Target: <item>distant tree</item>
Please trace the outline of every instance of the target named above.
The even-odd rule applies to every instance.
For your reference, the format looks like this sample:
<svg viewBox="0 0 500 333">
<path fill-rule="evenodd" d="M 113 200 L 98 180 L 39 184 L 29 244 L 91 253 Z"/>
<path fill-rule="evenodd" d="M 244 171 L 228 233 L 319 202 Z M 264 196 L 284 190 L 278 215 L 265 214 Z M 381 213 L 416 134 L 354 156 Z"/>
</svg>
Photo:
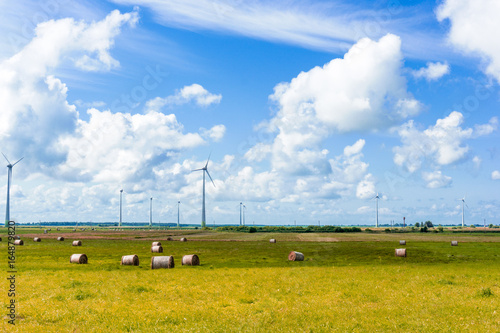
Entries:
<svg viewBox="0 0 500 333">
<path fill-rule="evenodd" d="M 418 222 L 416 222 L 415 225 L 416 228 L 419 228 L 420 227 L 420 223 Z"/>
<path fill-rule="evenodd" d="M 437 228 L 439 232 L 443 232 L 444 230 L 444 229 L 440 224 Z"/>
<path fill-rule="evenodd" d="M 489 228 L 493 228 L 493 224 L 489 224 Z"/>
<path fill-rule="evenodd" d="M 429 228 L 433 228 L 433 223 L 430 221 L 426 221 L 424 225 L 425 226 Z"/>
<path fill-rule="evenodd" d="M 471 223 L 470 228 L 476 228 L 476 226 L 472 224 Z"/>
</svg>

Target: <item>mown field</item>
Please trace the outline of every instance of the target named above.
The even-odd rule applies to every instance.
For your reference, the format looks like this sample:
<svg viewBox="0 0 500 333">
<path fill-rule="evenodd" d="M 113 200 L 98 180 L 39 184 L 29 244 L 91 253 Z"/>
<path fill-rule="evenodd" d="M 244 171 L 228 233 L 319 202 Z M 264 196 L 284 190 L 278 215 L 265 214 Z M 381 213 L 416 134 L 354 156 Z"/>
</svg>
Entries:
<svg viewBox="0 0 500 333">
<path fill-rule="evenodd" d="M 17 229 L 26 245 L 17 247 L 17 277 L 16 286 L 17 318 L 15 328 L 8 324 L 4 315 L 0 328 L 7 332 L 230 332 L 234 331 L 257 332 L 267 331 L 290 332 L 500 332 L 500 234 L 388 234 L 384 233 L 316 234 L 221 233 L 210 231 L 72 231 L 68 228 L 58 232 L 52 226 L 52 232 L 44 235 L 42 229 Z M 164 253 L 155 255 L 174 255 L 176 267 L 172 269 L 150 270 L 152 240 L 162 242 Z M 121 255 L 136 254 L 140 257 L 140 267 L 120 266 Z M 182 255 L 196 254 L 200 257 L 201 267 L 181 266 Z M 89 259 L 88 265 L 69 264 L 69 256 L 74 253 L 86 253 Z M 0 229 L 1 239 L 2 266 L 7 267 L 7 243 L 4 229 Z M 291 249 L 305 254 L 305 262 L 288 262 L 287 256 Z M 4 310 L 9 300 L 7 296 L 8 281 L 2 277 L 1 298 Z M 394 248 L 407 248 L 408 258 L 394 257 Z M 74 238 L 83 241 L 83 247 L 70 246 Z M 459 240 L 459 246 L 451 247 L 450 240 Z M 56 240 L 60 234 L 67 238 L 63 243 Z M 399 246 L 399 239 L 407 240 L 407 246 Z M 34 235 L 43 239 L 40 243 L 33 242 Z M 277 244 L 269 244 L 269 238 L 277 238 Z M 187 237 L 187 242 L 178 242 L 180 236 Z M 165 241 L 171 235 L 175 241 Z"/>
</svg>

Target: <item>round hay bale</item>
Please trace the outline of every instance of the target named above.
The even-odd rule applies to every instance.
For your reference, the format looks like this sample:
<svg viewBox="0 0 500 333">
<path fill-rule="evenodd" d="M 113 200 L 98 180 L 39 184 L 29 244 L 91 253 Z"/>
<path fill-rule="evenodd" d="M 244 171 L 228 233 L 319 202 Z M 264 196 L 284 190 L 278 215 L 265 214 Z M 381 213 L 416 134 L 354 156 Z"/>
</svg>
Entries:
<svg viewBox="0 0 500 333">
<path fill-rule="evenodd" d="M 83 243 L 79 240 L 76 240 L 72 242 L 72 246 L 81 246 L 82 244 Z"/>
<path fill-rule="evenodd" d="M 151 251 L 153 253 L 163 253 L 163 249 L 162 246 L 152 246 Z"/>
<path fill-rule="evenodd" d="M 173 256 L 156 256 L 151 258 L 151 269 L 170 268 L 174 268 L 175 265 Z"/>
<path fill-rule="evenodd" d="M 395 256 L 398 257 L 405 257 L 407 256 L 406 251 L 407 250 L 403 248 L 401 249 L 395 249 Z"/>
<path fill-rule="evenodd" d="M 34 242 L 41 242 L 41 239 L 38 237 L 34 237 L 33 241 L 34 239 Z"/>
<path fill-rule="evenodd" d="M 51 231 L 51 228 L 49 228 L 48 231 Z"/>
<path fill-rule="evenodd" d="M 60 231 L 60 228 L 57 228 L 57 231 Z"/>
<path fill-rule="evenodd" d="M 18 240 L 20 240 L 20 236 L 19 235 L 15 235 L 14 238 Z"/>
<path fill-rule="evenodd" d="M 19 245 L 20 246 L 24 245 L 24 244 L 23 240 L 15 240 L 14 243 L 14 245 Z"/>
<path fill-rule="evenodd" d="M 2 238 L 0 236 L 0 241 L 2 241 Z"/>
<path fill-rule="evenodd" d="M 61 236 L 56 239 L 59 241 L 64 241 L 64 237 Z"/>
<path fill-rule="evenodd" d="M 302 253 L 294 251 L 291 251 L 288 256 L 288 259 L 291 261 L 303 261 L 304 259 L 304 255 Z"/>
<path fill-rule="evenodd" d="M 172 237 L 168 237 L 167 240 L 168 241 L 173 241 L 173 238 Z"/>
<path fill-rule="evenodd" d="M 77 231 L 75 230 L 77 229 L 73 229 L 73 232 Z"/>
<path fill-rule="evenodd" d="M 88 259 L 86 255 L 87 254 L 72 254 L 70 258 L 70 263 L 85 264 L 89 263 L 88 262 Z"/>
<path fill-rule="evenodd" d="M 458 241 L 451 241 L 451 246 L 458 246 Z"/>
<path fill-rule="evenodd" d="M 157 246 L 161 246 L 162 245 L 161 242 L 152 242 L 152 247 Z"/>
<path fill-rule="evenodd" d="M 183 256 L 182 261 L 182 265 L 184 265 L 195 266 L 200 265 L 199 257 L 195 254 L 191 254 L 193 255 L 187 255 Z"/>
<path fill-rule="evenodd" d="M 269 242 L 272 243 L 276 243 L 276 239 L 270 239 Z"/>
<path fill-rule="evenodd" d="M 139 259 L 137 255 L 126 255 L 121 257 L 121 265 L 129 265 L 138 266 L 139 264 Z"/>
<path fill-rule="evenodd" d="M 181 242 L 186 242 L 187 240 L 187 239 L 183 237 L 183 238 L 180 239 Z"/>
<path fill-rule="evenodd" d="M 400 240 L 399 243 L 401 245 L 406 245 L 406 241 L 404 240 Z"/>
<path fill-rule="evenodd" d="M 44 234 L 47 234 L 48 231 L 46 230 L 44 230 Z"/>
</svg>

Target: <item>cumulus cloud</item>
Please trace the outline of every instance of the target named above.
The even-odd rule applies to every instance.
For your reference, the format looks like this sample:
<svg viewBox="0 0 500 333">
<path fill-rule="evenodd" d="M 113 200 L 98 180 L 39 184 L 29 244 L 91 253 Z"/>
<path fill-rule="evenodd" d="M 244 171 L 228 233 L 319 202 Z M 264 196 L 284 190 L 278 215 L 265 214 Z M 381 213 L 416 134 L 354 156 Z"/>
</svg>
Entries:
<svg viewBox="0 0 500 333">
<path fill-rule="evenodd" d="M 76 107 L 67 102 L 68 87 L 51 73 L 63 62 L 71 62 L 82 70 L 106 70 L 118 66 L 118 61 L 112 58 L 109 51 L 113 44 L 114 37 L 119 33 L 122 26 L 127 23 L 133 25 L 139 19 L 136 12 L 122 14 L 114 10 L 104 20 L 88 24 L 82 21 L 78 22 L 72 19 L 51 20 L 40 24 L 36 27 L 35 36 L 21 51 L 0 63 L 0 104 L 2 108 L 0 115 L 0 143 L 11 151 L 21 152 L 30 158 L 26 160 L 34 170 L 52 166 L 64 160 L 65 156 L 55 146 L 59 136 L 73 132 L 77 126 L 78 114 Z"/>
<path fill-rule="evenodd" d="M 448 37 L 449 41 L 458 49 L 469 54 L 480 56 L 483 60 L 485 65 L 485 73 L 492 76 L 500 83 L 500 45 L 495 41 L 498 39 L 497 34 L 500 28 L 500 22 L 498 19 L 500 12 L 500 2 L 493 0 L 447 0 L 437 9 L 437 17 L 439 21 L 448 19 L 451 25 Z"/>
<path fill-rule="evenodd" d="M 393 148 L 394 156 L 394 161 L 397 165 L 406 167 L 407 171 L 414 172 L 420 169 L 425 159 L 438 166 L 453 164 L 466 158 L 469 148 L 465 141 L 469 139 L 489 134 L 497 128 L 498 121 L 496 117 L 492 118 L 488 124 L 482 125 L 476 125 L 475 129 L 461 127 L 464 120 L 463 114 L 453 111 L 445 118 L 436 120 L 436 124 L 423 131 L 418 130 L 412 120 L 406 123 L 397 130 L 403 144 L 402 146 L 397 146 Z"/>
<path fill-rule="evenodd" d="M 207 138 L 209 138 L 216 142 L 220 141 L 223 138 L 226 131 L 226 127 L 225 126 L 221 124 L 222 125 L 216 125 L 212 127 L 212 128 L 208 130 L 204 129 L 202 131 L 202 135 Z"/>
<path fill-rule="evenodd" d="M 500 171 L 496 170 L 494 170 L 491 175 L 491 179 L 494 180 L 500 180 Z"/>
<path fill-rule="evenodd" d="M 429 81 L 437 80 L 445 75 L 450 73 L 450 68 L 448 64 L 447 63 L 443 63 L 437 62 L 436 63 L 428 62 L 426 67 L 421 68 L 418 70 L 412 72 L 413 74 L 416 78 L 424 78 Z"/>
<path fill-rule="evenodd" d="M 450 185 L 452 181 L 452 178 L 448 176 L 444 175 L 443 175 L 441 171 L 437 170 L 438 171 L 430 172 L 424 172 L 422 173 L 422 177 L 427 184 L 425 185 L 429 188 L 433 188 L 431 189 L 437 188 L 446 187 Z"/>
<path fill-rule="evenodd" d="M 146 102 L 146 106 L 147 110 L 158 111 L 165 106 L 170 105 L 180 105 L 192 102 L 199 106 L 206 107 L 212 104 L 219 104 L 223 96 L 219 94 L 212 94 L 199 84 L 193 84 L 189 86 L 185 86 L 179 90 L 173 95 L 165 97 L 166 98 L 157 97 L 153 99 Z"/>
<path fill-rule="evenodd" d="M 140 114 L 135 115 L 118 113 L 113 114 L 109 111 L 100 111 L 96 109 L 89 109 L 88 113 L 90 117 L 89 121 L 79 120 L 76 132 L 59 138 L 58 145 L 59 149 L 67 154 L 67 160 L 58 167 L 58 172 L 70 180 L 123 181 L 135 177 L 140 177 L 146 167 L 158 164 L 168 158 L 168 152 L 195 147 L 205 142 L 198 133 L 183 133 L 183 126 L 177 122 L 175 115 L 166 115 L 156 112 L 151 112 L 144 115 Z"/>
<path fill-rule="evenodd" d="M 333 133 L 345 133 L 355 131 L 377 131 L 388 127 L 409 116 L 417 114 L 420 110 L 420 104 L 406 91 L 406 81 L 401 73 L 402 65 L 401 43 L 399 37 L 388 34 L 376 42 L 365 37 L 352 47 L 343 58 L 334 59 L 322 67 L 316 67 L 300 74 L 289 82 L 277 84 L 270 98 L 278 107 L 277 115 L 262 126 L 272 133 L 277 133 L 270 147 L 260 144 L 248 152 L 247 158 L 258 158 L 258 152 L 267 153 L 271 149 L 271 159 L 273 168 L 289 172 L 314 174 L 329 173 L 330 168 L 327 161 L 327 151 L 320 148 L 322 141 Z M 358 147 L 348 148 L 355 151 Z"/>
<path fill-rule="evenodd" d="M 367 174 L 363 180 L 358 183 L 356 190 L 356 197 L 360 199 L 368 199 L 374 197 L 376 194 L 374 181 L 372 180 L 373 176 L 371 174 Z"/>
</svg>

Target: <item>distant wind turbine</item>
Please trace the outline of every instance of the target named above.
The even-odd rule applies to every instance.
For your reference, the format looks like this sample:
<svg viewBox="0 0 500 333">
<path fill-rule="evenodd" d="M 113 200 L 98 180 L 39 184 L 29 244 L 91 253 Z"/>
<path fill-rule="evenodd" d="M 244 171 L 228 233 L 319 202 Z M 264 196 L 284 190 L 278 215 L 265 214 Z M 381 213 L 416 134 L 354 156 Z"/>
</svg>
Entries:
<svg viewBox="0 0 500 333">
<path fill-rule="evenodd" d="M 246 205 L 243 205 L 243 225 L 245 225 L 245 217 Z"/>
<path fill-rule="evenodd" d="M 153 199 L 151 196 L 150 201 L 150 214 L 149 227 L 152 227 L 152 203 Z"/>
<path fill-rule="evenodd" d="M 373 199 L 371 200 L 376 199 L 376 227 L 378 228 L 379 223 L 377 222 L 379 222 L 378 217 L 378 201 L 380 197 L 379 198 L 379 194 L 378 191 L 376 196 L 372 198 Z"/>
<path fill-rule="evenodd" d="M 215 184 L 212 179 L 208 171 L 208 165 L 210 157 L 210 154 L 205 165 L 203 168 L 192 170 L 193 171 L 202 171 L 203 173 L 203 189 L 202 208 L 202 217 L 201 226 L 204 227 L 206 226 L 206 222 L 205 203 L 205 173 L 206 173 L 212 182 L 215 188 Z"/>
<path fill-rule="evenodd" d="M 123 226 L 122 225 L 122 199 L 123 189 L 120 189 L 120 204 L 119 221 L 119 227 Z"/>
<path fill-rule="evenodd" d="M 240 204 L 240 218 L 239 225 L 242 226 L 242 207 L 243 205 L 241 201 Z"/>
<path fill-rule="evenodd" d="M 178 212 L 177 216 L 178 214 L 177 218 L 178 216 L 177 221 L 177 227 L 180 228 L 180 201 L 178 201 Z"/>
<path fill-rule="evenodd" d="M 462 203 L 462 226 L 463 228 L 465 224 L 464 217 L 464 206 L 467 206 L 468 209 L 468 207 L 465 203 L 465 199 L 466 195 L 463 195 L 465 196 L 461 199 Z"/>
<path fill-rule="evenodd" d="M 7 165 L 8 171 L 8 178 L 7 191 L 6 212 L 5 223 L 5 227 L 8 227 L 10 219 L 10 187 L 12 176 L 12 168 L 24 158 L 25 157 L 23 157 L 13 164 L 8 160 L 6 156 L 2 152 L 2 154 L 9 164 Z"/>
</svg>

